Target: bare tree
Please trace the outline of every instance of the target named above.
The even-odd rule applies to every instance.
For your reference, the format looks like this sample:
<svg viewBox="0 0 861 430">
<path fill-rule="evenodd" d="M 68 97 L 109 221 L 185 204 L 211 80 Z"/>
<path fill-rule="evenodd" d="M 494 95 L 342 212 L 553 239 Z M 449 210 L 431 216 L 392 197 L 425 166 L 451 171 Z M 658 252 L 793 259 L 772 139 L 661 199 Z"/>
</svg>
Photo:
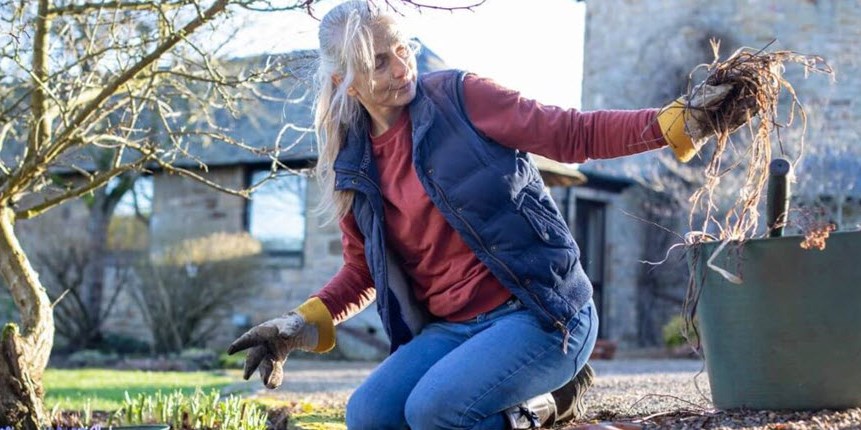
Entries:
<svg viewBox="0 0 861 430">
<path fill-rule="evenodd" d="M 226 145 L 271 158 L 273 175 L 280 167 L 277 154 L 285 149 L 278 141 L 265 151 L 233 137 L 230 130 L 220 127 L 216 115 L 236 116 L 245 102 L 262 96 L 253 86 L 285 78 L 282 64 L 262 58 L 254 67 L 229 67 L 214 54 L 219 48 L 211 46 L 223 23 L 239 8 L 262 11 L 302 10 L 312 13 L 317 0 L 256 0 L 78 1 L 44 0 L 21 2 L 2 0 L 0 4 L 0 159 L 0 272 L 20 314 L 21 326 L 6 324 L 0 342 L 0 424 L 33 430 L 46 423 L 42 402 L 42 377 L 52 347 L 55 328 L 50 300 L 20 243 L 14 229 L 17 220 L 33 218 L 69 200 L 76 199 L 100 189 L 114 177 L 152 169 L 183 176 L 227 193 L 246 197 L 253 189 L 230 189 L 207 178 L 205 163 L 198 157 L 203 146 Z M 77 173 L 83 180 L 54 183 L 56 172 Z M 418 1 L 376 2 L 391 7 L 423 7 Z M 483 1 L 464 1 L 445 9 L 471 8 Z M 93 290 L 90 301 L 100 300 L 99 291 Z"/>
<path fill-rule="evenodd" d="M 33 430 L 47 423 L 42 404 L 42 376 L 53 344 L 54 324 L 50 299 L 15 234 L 15 221 L 32 218 L 67 201 L 92 194 L 101 214 L 108 218 L 117 199 L 99 190 L 111 179 L 120 176 L 125 189 L 133 175 L 148 168 L 184 176 L 228 193 L 247 196 L 251 190 L 229 189 L 207 179 L 203 162 L 192 168 L 179 165 L 178 160 L 195 158 L 195 145 L 231 145 L 272 159 L 274 172 L 277 168 L 278 145 L 269 150 L 257 149 L 231 137 L 231 131 L 220 128 L 212 115 L 219 111 L 234 116 L 243 102 L 257 95 L 251 86 L 284 78 L 281 65 L 274 61 L 261 61 L 252 69 L 229 69 L 211 53 L 218 48 L 201 43 L 200 33 L 212 32 L 239 7 L 267 10 L 277 9 L 271 2 L 218 0 L 68 2 L 43 0 L 32 2 L 3 1 L 0 7 L 0 128 L 0 273 L 20 313 L 21 329 L 12 323 L 3 328 L 0 358 L 0 424 Z M 95 218 L 90 230 L 94 242 L 103 242 L 105 219 Z M 281 10 L 308 8 L 314 1 L 294 1 L 276 7 Z M 83 302 L 101 302 L 101 288 L 93 288 Z M 55 181 L 57 173 L 74 173 L 83 180 Z M 91 265 L 87 277 L 101 283 L 97 267 Z"/>
</svg>

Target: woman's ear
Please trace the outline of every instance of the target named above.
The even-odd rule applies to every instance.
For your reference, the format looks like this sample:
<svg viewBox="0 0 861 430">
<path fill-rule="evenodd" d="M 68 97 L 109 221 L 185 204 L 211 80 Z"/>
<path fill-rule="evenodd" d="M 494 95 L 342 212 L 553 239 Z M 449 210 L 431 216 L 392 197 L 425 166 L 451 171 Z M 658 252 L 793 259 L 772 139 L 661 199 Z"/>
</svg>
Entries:
<svg viewBox="0 0 861 430">
<path fill-rule="evenodd" d="M 333 83 L 336 87 L 342 83 L 343 79 L 340 75 L 332 75 L 331 79 Z M 349 86 L 347 90 L 347 94 L 352 97 L 356 97 L 358 93 L 357 92 L 353 86 Z"/>
</svg>

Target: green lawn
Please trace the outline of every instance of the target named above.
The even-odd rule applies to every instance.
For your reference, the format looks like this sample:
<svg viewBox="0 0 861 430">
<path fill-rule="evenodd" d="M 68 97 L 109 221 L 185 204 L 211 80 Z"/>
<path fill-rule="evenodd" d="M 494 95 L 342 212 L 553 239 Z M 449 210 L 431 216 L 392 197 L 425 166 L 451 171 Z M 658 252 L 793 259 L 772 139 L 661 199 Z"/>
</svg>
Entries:
<svg viewBox="0 0 861 430">
<path fill-rule="evenodd" d="M 228 385 L 241 381 L 241 370 L 236 370 L 205 372 L 157 372 L 98 369 L 47 369 L 44 377 L 46 409 L 50 411 L 55 407 L 61 410 L 72 411 L 84 411 L 89 400 L 89 409 L 93 411 L 114 411 L 120 407 L 127 391 L 133 399 L 140 393 L 172 392 L 178 389 L 187 394 L 192 394 L 198 387 L 208 394 L 213 389 L 220 389 Z M 333 408 L 321 408 L 308 404 L 301 404 L 291 412 L 289 430 L 345 430 L 343 409 Z M 282 399 L 272 398 L 258 398 L 251 401 L 268 408 L 275 408 L 287 405 Z"/>
<path fill-rule="evenodd" d="M 78 369 L 74 370 L 58 369 L 47 369 L 44 378 L 44 383 L 46 390 L 45 403 L 48 410 L 58 405 L 62 410 L 84 410 L 89 398 L 91 410 L 111 411 L 120 408 L 125 392 L 134 397 L 139 393 L 171 392 L 178 389 L 191 395 L 197 387 L 207 393 L 213 389 L 220 389 L 232 383 L 240 381 L 241 377 L 238 371 L 190 372 L 164 372 L 130 371 L 99 369 Z"/>
<path fill-rule="evenodd" d="M 343 408 L 329 407 L 321 407 L 308 403 L 303 402 L 293 407 L 290 416 L 291 418 L 288 426 L 288 430 L 346 430 L 345 419 L 345 412 Z M 262 396 L 254 399 L 253 402 L 262 406 L 268 409 L 274 409 L 285 406 L 286 402 L 273 396 Z"/>
</svg>

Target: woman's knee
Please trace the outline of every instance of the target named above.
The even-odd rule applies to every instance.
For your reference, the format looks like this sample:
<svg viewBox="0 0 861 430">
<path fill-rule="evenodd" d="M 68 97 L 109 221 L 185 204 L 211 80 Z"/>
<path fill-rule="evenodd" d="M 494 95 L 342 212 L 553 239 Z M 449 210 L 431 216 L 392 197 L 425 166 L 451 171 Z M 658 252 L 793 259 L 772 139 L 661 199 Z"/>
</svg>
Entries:
<svg viewBox="0 0 861 430">
<path fill-rule="evenodd" d="M 415 430 L 449 428 L 463 428 L 463 421 L 468 417 L 464 417 L 466 402 L 460 401 L 456 395 L 448 395 L 438 386 L 431 388 L 420 384 L 410 395 L 406 402 L 404 414 L 409 428 Z"/>
<path fill-rule="evenodd" d="M 361 386 L 350 396 L 347 404 L 345 420 L 348 430 L 368 430 L 403 429 L 405 425 L 403 408 L 396 405 L 391 401 L 378 393 L 373 393 Z"/>
<path fill-rule="evenodd" d="M 420 392 L 414 391 L 407 400 L 405 407 L 405 418 L 410 429 L 424 429 L 434 427 L 439 417 L 435 416 L 438 412 L 438 406 L 434 400 Z"/>
</svg>

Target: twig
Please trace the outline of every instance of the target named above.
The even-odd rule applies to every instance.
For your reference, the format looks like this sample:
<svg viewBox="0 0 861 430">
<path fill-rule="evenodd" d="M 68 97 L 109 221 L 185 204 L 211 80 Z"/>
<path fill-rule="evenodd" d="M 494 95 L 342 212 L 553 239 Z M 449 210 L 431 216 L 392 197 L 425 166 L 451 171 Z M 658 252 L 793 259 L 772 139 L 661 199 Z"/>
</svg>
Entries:
<svg viewBox="0 0 861 430">
<path fill-rule="evenodd" d="M 628 414 L 631 414 L 636 406 L 647 398 L 654 397 L 669 398 L 684 403 L 688 404 L 696 408 L 703 410 L 708 410 L 703 406 L 679 397 L 671 395 L 665 394 L 658 394 L 654 393 L 652 394 L 647 394 L 643 396 L 631 405 L 628 410 Z"/>
</svg>

